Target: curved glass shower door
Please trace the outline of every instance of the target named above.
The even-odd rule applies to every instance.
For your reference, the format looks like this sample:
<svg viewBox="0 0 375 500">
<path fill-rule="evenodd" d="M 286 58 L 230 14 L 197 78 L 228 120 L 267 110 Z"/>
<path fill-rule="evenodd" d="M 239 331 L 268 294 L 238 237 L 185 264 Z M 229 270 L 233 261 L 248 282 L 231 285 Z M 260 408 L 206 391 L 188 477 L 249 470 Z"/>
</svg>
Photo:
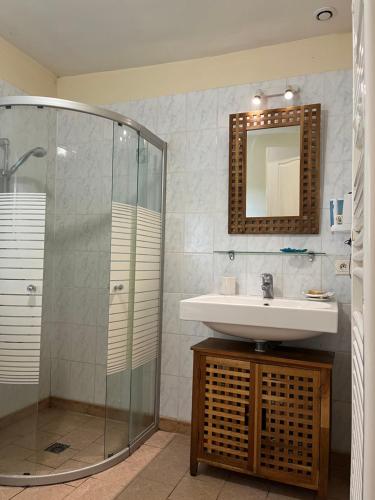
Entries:
<svg viewBox="0 0 375 500">
<path fill-rule="evenodd" d="M 82 105 L 63 104 L 61 100 L 24 97 L 17 100 L 31 101 L 29 105 L 0 102 L 0 460 L 0 484 L 27 485 L 67 481 L 103 470 L 125 458 L 137 444 L 157 428 L 158 404 L 162 246 L 162 163 L 164 143 L 138 125 L 118 115 Z M 150 143 L 141 135 L 150 136 Z"/>
<path fill-rule="evenodd" d="M 42 383 L 40 374 L 49 374 L 49 360 L 45 349 L 41 350 L 43 344 L 42 311 L 43 290 L 46 284 L 44 279 L 47 214 L 46 206 L 49 188 L 48 165 L 51 159 L 50 148 L 51 137 L 49 125 L 53 119 L 53 112 L 36 108 L 21 107 L 14 110 L 0 109 L 0 161 L 1 179 L 0 202 L 0 473 L 35 474 L 43 470 L 44 465 L 26 460 L 35 453 L 43 437 L 38 431 L 38 402 L 42 404 L 49 391 L 48 382 Z"/>
<path fill-rule="evenodd" d="M 114 124 L 113 166 L 112 221 L 110 279 L 107 364 L 106 419 L 105 452 L 107 458 L 129 446 L 130 396 L 132 352 L 134 296 L 134 283 L 136 256 L 136 224 L 137 184 L 139 136 L 137 132 L 124 125 Z"/>
<path fill-rule="evenodd" d="M 136 235 L 136 263 L 134 285 L 135 284 L 132 361 L 131 406 L 130 439 L 131 444 L 155 423 L 158 403 L 156 386 L 158 386 L 158 363 L 160 343 L 160 315 L 161 293 L 162 249 L 162 151 L 141 137 L 139 147 L 138 190 Z"/>
</svg>

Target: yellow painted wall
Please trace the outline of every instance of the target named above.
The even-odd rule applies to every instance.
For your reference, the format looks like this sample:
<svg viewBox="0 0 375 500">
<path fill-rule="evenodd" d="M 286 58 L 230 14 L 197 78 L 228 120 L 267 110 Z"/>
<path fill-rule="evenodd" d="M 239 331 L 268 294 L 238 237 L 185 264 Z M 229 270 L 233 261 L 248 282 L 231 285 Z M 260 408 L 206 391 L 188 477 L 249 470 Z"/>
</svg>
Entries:
<svg viewBox="0 0 375 500">
<path fill-rule="evenodd" d="M 344 33 L 311 38 L 217 56 L 135 68 L 62 77 L 58 79 L 58 97 L 94 104 L 101 104 L 133 100 L 240 84 L 265 80 L 284 78 L 306 74 L 352 68 L 352 38 L 350 33 Z"/>
<path fill-rule="evenodd" d="M 4 39 L 0 37 L 0 80 L 4 80 L 30 95 L 40 95 L 52 97 L 57 97 L 57 77 L 49 70 L 8 42 Z"/>
</svg>

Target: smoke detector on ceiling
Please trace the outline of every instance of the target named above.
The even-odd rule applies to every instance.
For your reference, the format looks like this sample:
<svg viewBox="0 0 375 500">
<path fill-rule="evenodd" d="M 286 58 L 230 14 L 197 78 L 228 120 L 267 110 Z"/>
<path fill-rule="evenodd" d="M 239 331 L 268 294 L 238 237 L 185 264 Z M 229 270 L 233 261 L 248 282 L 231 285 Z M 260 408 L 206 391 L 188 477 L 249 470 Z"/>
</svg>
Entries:
<svg viewBox="0 0 375 500">
<path fill-rule="evenodd" d="M 322 21 L 322 22 L 331 20 L 336 14 L 337 12 L 335 8 L 333 7 L 325 6 L 327 7 L 322 7 L 318 9 L 314 12 L 314 16 L 317 21 Z"/>
</svg>

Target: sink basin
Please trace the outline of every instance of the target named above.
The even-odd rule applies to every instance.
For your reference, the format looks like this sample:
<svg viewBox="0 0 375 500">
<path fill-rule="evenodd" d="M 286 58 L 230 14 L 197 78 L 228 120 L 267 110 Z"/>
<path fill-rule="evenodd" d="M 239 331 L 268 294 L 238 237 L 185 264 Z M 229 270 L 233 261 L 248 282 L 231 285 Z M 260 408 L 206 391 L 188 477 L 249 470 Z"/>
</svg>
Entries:
<svg viewBox="0 0 375 500">
<path fill-rule="evenodd" d="M 180 301 L 180 318 L 184 320 L 191 320 L 200 321 L 218 332 L 253 340 L 257 342 L 268 341 L 286 341 L 304 339 L 316 336 L 325 332 L 337 333 L 338 321 L 338 310 L 336 301 L 322 302 L 283 298 L 266 299 L 256 296 L 231 296 L 210 294 Z"/>
</svg>

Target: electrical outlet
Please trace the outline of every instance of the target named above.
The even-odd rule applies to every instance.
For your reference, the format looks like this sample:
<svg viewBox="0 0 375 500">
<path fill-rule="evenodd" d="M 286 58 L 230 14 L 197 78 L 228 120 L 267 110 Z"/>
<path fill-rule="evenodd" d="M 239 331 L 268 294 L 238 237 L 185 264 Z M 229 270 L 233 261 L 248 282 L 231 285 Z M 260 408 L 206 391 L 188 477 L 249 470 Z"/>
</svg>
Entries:
<svg viewBox="0 0 375 500">
<path fill-rule="evenodd" d="M 350 271 L 350 260 L 348 259 L 337 259 L 335 262 L 335 274 L 338 275 L 349 275 Z"/>
</svg>

